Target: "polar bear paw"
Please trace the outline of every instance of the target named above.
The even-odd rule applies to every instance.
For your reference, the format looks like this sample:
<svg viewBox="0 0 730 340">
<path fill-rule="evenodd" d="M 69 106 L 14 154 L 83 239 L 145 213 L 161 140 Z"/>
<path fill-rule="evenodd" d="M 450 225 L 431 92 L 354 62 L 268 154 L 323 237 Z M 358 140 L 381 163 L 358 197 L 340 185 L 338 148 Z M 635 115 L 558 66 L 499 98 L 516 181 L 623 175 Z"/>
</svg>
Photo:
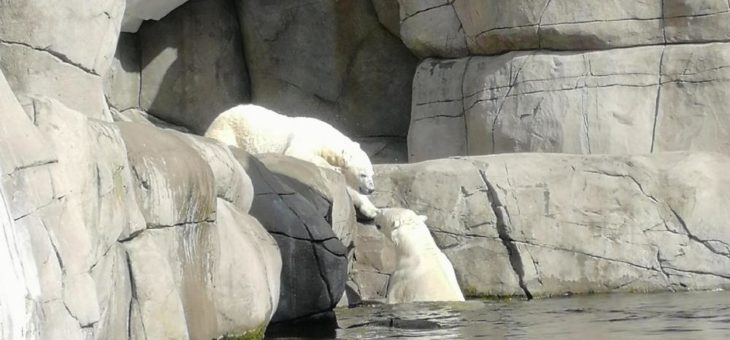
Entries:
<svg viewBox="0 0 730 340">
<path fill-rule="evenodd" d="M 378 208 L 373 205 L 367 198 L 363 197 L 363 201 L 359 208 L 360 213 L 365 217 L 369 219 L 374 219 L 376 216 L 378 212 Z"/>
</svg>

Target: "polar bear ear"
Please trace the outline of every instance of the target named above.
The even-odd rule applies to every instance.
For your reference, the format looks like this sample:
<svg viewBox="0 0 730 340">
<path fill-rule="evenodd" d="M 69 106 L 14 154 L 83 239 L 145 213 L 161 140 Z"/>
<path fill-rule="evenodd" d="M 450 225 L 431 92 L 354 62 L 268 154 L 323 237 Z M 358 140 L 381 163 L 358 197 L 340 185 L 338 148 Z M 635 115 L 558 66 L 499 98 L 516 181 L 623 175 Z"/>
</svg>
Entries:
<svg viewBox="0 0 730 340">
<path fill-rule="evenodd" d="M 427 219 L 427 216 L 423 215 L 418 215 L 418 219 L 423 223 L 425 223 Z"/>
</svg>

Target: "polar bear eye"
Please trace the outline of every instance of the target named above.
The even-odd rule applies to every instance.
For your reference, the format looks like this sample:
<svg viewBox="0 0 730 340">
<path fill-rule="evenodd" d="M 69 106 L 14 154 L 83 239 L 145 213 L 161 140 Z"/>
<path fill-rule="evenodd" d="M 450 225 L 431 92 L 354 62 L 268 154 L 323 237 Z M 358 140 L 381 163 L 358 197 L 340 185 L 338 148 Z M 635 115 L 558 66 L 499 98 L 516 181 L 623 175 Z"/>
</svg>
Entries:
<svg viewBox="0 0 730 340">
<path fill-rule="evenodd" d="M 377 224 L 375 225 L 378 230 L 380 230 L 382 227 L 379 225 Z"/>
<path fill-rule="evenodd" d="M 365 174 L 360 174 L 359 177 L 361 178 L 365 178 L 368 176 Z"/>
</svg>

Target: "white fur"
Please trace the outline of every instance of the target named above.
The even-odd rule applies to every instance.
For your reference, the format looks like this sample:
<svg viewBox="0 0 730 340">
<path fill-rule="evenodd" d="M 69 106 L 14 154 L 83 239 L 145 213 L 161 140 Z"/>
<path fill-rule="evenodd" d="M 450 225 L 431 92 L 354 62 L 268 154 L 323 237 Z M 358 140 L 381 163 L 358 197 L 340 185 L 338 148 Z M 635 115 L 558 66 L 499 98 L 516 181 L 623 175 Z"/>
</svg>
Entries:
<svg viewBox="0 0 730 340">
<path fill-rule="evenodd" d="M 369 194 L 374 188 L 373 177 L 374 171 L 368 156 L 356 143 L 330 125 L 318 119 L 305 117 L 288 117 L 256 105 L 247 104 L 234 107 L 222 113 L 215 119 L 204 135 L 231 146 L 239 147 L 252 154 L 267 153 L 278 153 L 301 159 L 322 167 L 328 168 L 343 173 L 349 186 L 348 191 L 356 207 L 366 217 L 374 219 L 377 209 L 364 194 Z"/>
<path fill-rule="evenodd" d="M 387 295 L 387 303 L 402 303 L 422 301 L 464 301 L 463 295 L 458 284 L 452 264 L 435 243 L 425 223 L 426 217 L 417 214 L 411 210 L 399 208 L 385 208 L 379 210 L 375 218 L 375 222 L 381 232 L 395 244 L 396 256 L 396 268 L 390 279 Z"/>
</svg>

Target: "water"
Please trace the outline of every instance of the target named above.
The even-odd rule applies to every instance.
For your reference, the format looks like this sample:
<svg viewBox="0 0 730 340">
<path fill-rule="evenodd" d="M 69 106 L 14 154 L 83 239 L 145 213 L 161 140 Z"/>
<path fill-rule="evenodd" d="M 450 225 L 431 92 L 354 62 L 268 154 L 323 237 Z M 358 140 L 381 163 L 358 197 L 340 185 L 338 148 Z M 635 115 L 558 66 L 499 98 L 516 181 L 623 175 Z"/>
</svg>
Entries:
<svg viewBox="0 0 730 340">
<path fill-rule="evenodd" d="M 620 294 L 581 296 L 524 301 L 469 301 L 465 303 L 428 303 L 397 305 L 374 305 L 336 311 L 340 328 L 335 331 L 337 339 L 388 339 L 407 338 L 430 339 L 590 339 L 730 339 L 730 292 L 693 292 L 695 293 Z"/>
</svg>

